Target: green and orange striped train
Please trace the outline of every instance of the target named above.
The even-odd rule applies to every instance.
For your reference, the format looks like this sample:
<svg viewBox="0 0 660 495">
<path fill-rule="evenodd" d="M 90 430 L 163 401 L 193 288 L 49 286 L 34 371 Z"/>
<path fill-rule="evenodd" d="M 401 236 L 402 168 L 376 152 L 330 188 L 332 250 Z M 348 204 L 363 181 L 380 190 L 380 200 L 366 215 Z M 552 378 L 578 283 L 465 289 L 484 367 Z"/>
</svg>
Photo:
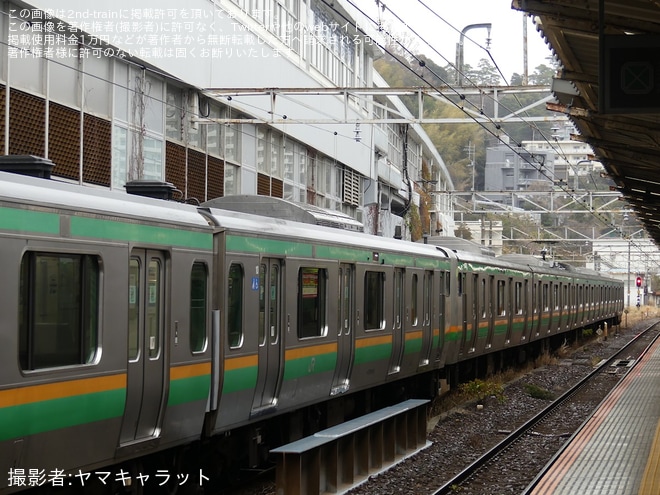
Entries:
<svg viewBox="0 0 660 495">
<path fill-rule="evenodd" d="M 484 368 L 493 369 L 583 329 L 617 321 L 623 308 L 623 284 L 600 274 L 530 258 L 506 259 L 430 244 L 413 243 L 278 218 L 236 211 L 259 200 L 247 197 L 195 206 L 51 180 L 0 172 L 0 259 L 2 278 L 0 308 L 0 493 L 11 493 L 38 485 L 85 485 L 86 474 L 112 473 L 105 482 L 127 484 L 117 473 L 169 473 L 175 485 L 180 472 L 194 473 L 191 484 L 221 484 L 214 469 L 262 465 L 270 449 L 406 397 L 427 398 Z"/>
</svg>

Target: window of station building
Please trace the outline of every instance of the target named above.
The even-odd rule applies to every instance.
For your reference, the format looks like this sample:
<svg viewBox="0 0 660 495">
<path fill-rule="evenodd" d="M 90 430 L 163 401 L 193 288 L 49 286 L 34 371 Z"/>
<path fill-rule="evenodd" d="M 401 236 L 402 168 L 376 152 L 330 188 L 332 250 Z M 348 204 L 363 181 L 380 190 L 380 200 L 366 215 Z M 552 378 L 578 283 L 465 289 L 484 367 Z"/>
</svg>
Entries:
<svg viewBox="0 0 660 495">
<path fill-rule="evenodd" d="M 284 194 L 284 199 L 303 203 L 307 202 L 307 171 L 308 151 L 305 146 L 293 140 L 287 139 L 283 151 Z"/>
<path fill-rule="evenodd" d="M 283 135 L 275 130 L 262 125 L 257 127 L 257 170 L 262 173 L 280 179 L 283 177 L 283 155 L 284 139 Z"/>
<path fill-rule="evenodd" d="M 300 42 L 301 36 L 296 32 L 291 30 L 300 24 L 298 21 L 300 0 L 230 0 L 261 25 L 278 38 L 296 53 L 300 50 Z"/>
<path fill-rule="evenodd" d="M 190 309 L 190 348 L 193 353 L 205 351 L 207 339 L 207 296 L 208 276 L 206 264 L 202 262 L 195 262 L 192 267 L 191 274 Z"/>
<path fill-rule="evenodd" d="M 407 164 L 410 176 L 413 177 L 422 177 L 421 171 L 422 169 L 422 153 L 421 146 L 416 142 L 412 140 L 409 140 L 406 150 L 407 152 Z"/>
<path fill-rule="evenodd" d="M 401 169 L 403 152 L 403 137 L 401 125 L 396 123 L 387 123 L 388 141 L 388 159 L 396 169 Z"/>
<path fill-rule="evenodd" d="M 22 258 L 20 269 L 19 306 L 19 359 L 22 370 L 34 370 L 57 367 L 89 364 L 94 362 L 98 347 L 100 284 L 100 263 L 98 257 L 91 255 L 36 252 L 28 252 Z"/>
<path fill-rule="evenodd" d="M 240 194 L 241 190 L 240 173 L 241 171 L 239 166 L 230 164 L 225 161 L 224 176 L 224 196 L 235 195 Z"/>
<path fill-rule="evenodd" d="M 226 160 L 232 161 L 236 163 L 240 163 L 242 159 L 241 147 L 242 145 L 242 139 L 241 124 L 229 124 L 221 126 L 223 148 L 221 156 Z M 224 119 L 233 119 L 243 118 L 243 115 L 233 115 L 231 108 L 225 108 L 222 113 Z"/>
<path fill-rule="evenodd" d="M 354 82 L 355 59 L 358 48 L 354 41 L 353 35 L 342 28 L 342 25 L 324 11 L 316 2 L 311 7 L 309 42 L 307 45 L 310 64 L 338 86 L 352 86 Z"/>
<path fill-rule="evenodd" d="M 364 324 L 365 330 L 378 330 L 383 328 L 384 324 L 384 296 L 385 274 L 381 272 L 367 271 L 365 275 L 364 314 Z"/>
<path fill-rule="evenodd" d="M 236 263 L 232 263 L 229 270 L 227 292 L 227 328 L 228 344 L 231 349 L 242 347 L 244 338 L 243 331 L 243 289 L 244 273 L 243 266 Z"/>
<path fill-rule="evenodd" d="M 206 131 L 206 150 L 208 154 L 218 157 L 223 157 L 222 147 L 222 127 L 217 121 L 222 118 L 222 110 L 218 104 L 207 99 L 207 116 L 209 120 L 208 122 L 202 124 Z"/>
<path fill-rule="evenodd" d="M 326 311 L 327 305 L 327 272 L 325 269 L 309 267 L 304 267 L 299 269 L 298 288 L 298 318 L 297 333 L 299 339 L 325 336 L 327 332 L 327 327 L 326 323 L 327 317 Z"/>
<path fill-rule="evenodd" d="M 163 102 L 167 99 L 164 81 L 142 70 L 117 62 L 115 69 L 112 166 L 112 188 L 122 188 L 127 181 L 138 179 L 162 180 L 164 175 L 164 135 L 171 128 L 167 123 L 167 106 Z"/>
<path fill-rule="evenodd" d="M 183 90 L 179 87 L 168 85 L 166 94 L 165 121 L 166 137 L 171 140 L 182 141 L 183 139 L 183 130 L 182 126 L 183 118 Z"/>
</svg>

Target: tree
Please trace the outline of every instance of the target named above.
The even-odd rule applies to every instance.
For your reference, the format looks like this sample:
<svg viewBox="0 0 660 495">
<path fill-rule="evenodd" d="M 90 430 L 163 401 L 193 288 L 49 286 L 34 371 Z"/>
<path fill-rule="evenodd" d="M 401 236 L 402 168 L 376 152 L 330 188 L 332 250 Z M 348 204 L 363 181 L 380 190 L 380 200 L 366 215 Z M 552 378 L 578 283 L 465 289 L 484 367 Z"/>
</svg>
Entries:
<svg viewBox="0 0 660 495">
<path fill-rule="evenodd" d="M 483 58 L 479 61 L 478 68 L 474 73 L 474 78 L 473 82 L 478 85 L 485 86 L 495 86 L 501 84 L 501 77 L 496 67 L 492 65 L 488 59 Z"/>
<path fill-rule="evenodd" d="M 556 69 L 552 67 L 549 67 L 544 64 L 541 64 L 535 68 L 535 70 L 529 77 L 529 83 L 532 85 L 550 85 L 556 73 Z"/>
<path fill-rule="evenodd" d="M 472 240 L 472 234 L 470 230 L 467 226 L 466 224 L 462 223 L 458 225 L 459 226 L 455 229 L 454 236 L 462 238 L 468 240 Z"/>
</svg>

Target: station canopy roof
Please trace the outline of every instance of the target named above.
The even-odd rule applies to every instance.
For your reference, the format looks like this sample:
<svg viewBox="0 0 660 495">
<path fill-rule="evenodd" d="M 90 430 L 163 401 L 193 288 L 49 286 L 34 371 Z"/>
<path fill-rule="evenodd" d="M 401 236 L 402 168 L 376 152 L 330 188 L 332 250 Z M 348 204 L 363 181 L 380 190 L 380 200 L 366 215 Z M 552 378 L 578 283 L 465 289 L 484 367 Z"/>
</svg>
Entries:
<svg viewBox="0 0 660 495">
<path fill-rule="evenodd" d="M 660 0 L 513 0 L 512 7 L 535 17 L 540 31 L 560 62 L 561 69 L 552 89 L 558 101 L 554 109 L 565 113 L 572 120 L 579 132 L 579 137 L 590 145 L 628 204 L 621 207 L 633 210 L 655 243 L 660 247 Z"/>
</svg>

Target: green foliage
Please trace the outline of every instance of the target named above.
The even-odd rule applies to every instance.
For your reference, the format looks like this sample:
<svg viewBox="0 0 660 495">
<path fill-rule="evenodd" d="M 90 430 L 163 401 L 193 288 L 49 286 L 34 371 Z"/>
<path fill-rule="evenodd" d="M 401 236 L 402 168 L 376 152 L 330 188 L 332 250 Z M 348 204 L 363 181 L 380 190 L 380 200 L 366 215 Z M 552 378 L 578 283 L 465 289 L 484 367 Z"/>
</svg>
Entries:
<svg viewBox="0 0 660 495">
<path fill-rule="evenodd" d="M 406 216 L 406 219 L 411 236 L 411 240 L 415 242 L 423 238 L 423 234 L 422 225 L 419 210 L 415 204 L 411 204 L 411 205 Z"/>
<path fill-rule="evenodd" d="M 495 105 L 491 98 L 485 98 L 480 94 L 465 96 L 464 101 L 452 91 L 447 91 L 441 88 L 456 85 L 456 71 L 450 64 L 442 68 L 424 55 L 413 55 L 397 45 L 391 48 L 393 55 L 388 54 L 374 62 L 374 66 L 391 87 L 411 87 L 428 86 L 442 90 L 445 99 L 441 101 L 424 96 L 424 118 L 435 119 L 445 119 L 468 118 L 463 108 L 482 113 L 486 116 L 493 116 Z M 435 146 L 447 167 L 456 190 L 471 190 L 473 173 L 467 151 L 468 144 L 474 146 L 474 178 L 476 190 L 483 190 L 486 148 L 495 145 L 494 137 L 484 126 L 471 122 L 458 124 L 425 124 L 424 129 Z M 511 137 L 512 146 L 527 140 L 541 139 L 552 135 L 552 122 L 540 123 L 517 123 L 503 124 L 501 129 L 490 128 L 493 134 L 504 133 Z M 467 65 L 463 66 L 464 84 L 486 86 L 503 85 L 502 76 L 497 68 L 487 59 L 482 59 L 476 69 Z M 499 116 L 511 114 L 539 100 L 538 94 L 502 95 L 499 102 Z M 542 64 L 529 77 L 529 84 L 549 84 L 556 69 Z M 417 94 L 400 98 L 414 116 L 419 114 Z M 538 105 L 525 111 L 522 116 L 548 115 L 545 105 Z M 511 84 L 522 84 L 522 76 L 514 73 Z"/>
<path fill-rule="evenodd" d="M 460 385 L 460 392 L 472 399 L 476 399 L 481 404 L 488 397 L 495 397 L 500 402 L 504 402 L 505 398 L 503 384 L 492 381 L 487 381 L 476 379 Z"/>
<path fill-rule="evenodd" d="M 526 392 L 533 398 L 544 400 L 553 400 L 554 396 L 552 392 L 545 389 L 536 385 L 530 384 L 526 384 L 525 387 Z"/>
<path fill-rule="evenodd" d="M 472 240 L 472 234 L 469 228 L 463 223 L 462 223 L 458 225 L 459 226 L 455 229 L 454 234 L 455 236 L 464 239 L 468 240 Z"/>
</svg>

